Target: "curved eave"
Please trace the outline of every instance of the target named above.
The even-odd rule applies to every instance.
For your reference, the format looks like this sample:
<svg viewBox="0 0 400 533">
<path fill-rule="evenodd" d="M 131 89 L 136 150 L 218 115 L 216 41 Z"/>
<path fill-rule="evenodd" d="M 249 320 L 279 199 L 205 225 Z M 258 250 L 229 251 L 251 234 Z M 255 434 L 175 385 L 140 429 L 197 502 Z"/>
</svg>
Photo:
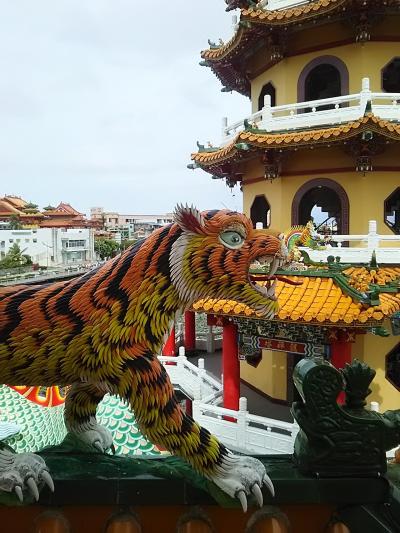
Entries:
<svg viewBox="0 0 400 533">
<path fill-rule="evenodd" d="M 192 154 L 191 158 L 204 170 L 208 172 L 214 172 L 215 167 L 241 159 L 244 155 L 248 155 L 253 151 L 271 149 L 281 149 L 303 148 L 313 145 L 313 146 L 334 143 L 338 144 L 346 140 L 357 136 L 364 131 L 372 131 L 393 141 L 400 141 L 400 124 L 386 121 L 370 113 L 361 119 L 337 126 L 327 128 L 299 130 L 291 132 L 268 133 L 254 130 L 241 132 L 229 145 L 211 152 L 199 152 Z M 245 152 L 236 146 L 240 143 L 247 145 L 249 149 Z"/>
<path fill-rule="evenodd" d="M 356 13 L 365 6 L 364 0 L 317 0 L 304 5 L 287 9 L 270 11 L 253 8 L 242 8 L 239 26 L 232 38 L 221 46 L 202 51 L 201 55 L 205 65 L 210 67 L 223 85 L 246 96 L 250 96 L 250 84 L 243 63 L 243 55 L 248 53 L 251 47 L 255 48 L 255 44 L 259 39 L 263 39 L 274 30 L 296 28 L 304 29 L 307 25 L 315 23 L 317 18 L 322 23 L 342 18 L 348 18 L 351 13 Z M 378 13 L 389 12 L 400 7 L 400 0 L 385 0 L 384 5 L 375 0 L 373 7 Z M 271 61 L 270 67 L 280 60 Z M 235 2 L 238 8 L 239 2 Z"/>
<path fill-rule="evenodd" d="M 400 293 L 380 293 L 380 305 L 367 305 L 351 297 L 331 277 L 294 275 L 286 277 L 290 280 L 303 283 L 299 285 L 291 285 L 282 281 L 277 281 L 276 294 L 279 306 L 279 311 L 273 320 L 277 321 L 289 321 L 298 323 L 350 327 L 371 327 L 381 325 L 384 320 L 400 310 Z M 204 312 L 210 314 L 262 319 L 255 311 L 246 305 L 233 300 L 225 300 L 206 299 L 195 302 L 193 309 L 198 312 Z"/>
</svg>

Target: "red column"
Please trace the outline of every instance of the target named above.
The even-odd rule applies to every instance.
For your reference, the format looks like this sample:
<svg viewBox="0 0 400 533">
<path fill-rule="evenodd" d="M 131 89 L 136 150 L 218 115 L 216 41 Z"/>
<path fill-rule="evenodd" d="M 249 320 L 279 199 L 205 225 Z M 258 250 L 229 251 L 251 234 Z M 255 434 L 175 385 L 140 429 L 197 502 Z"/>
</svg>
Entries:
<svg viewBox="0 0 400 533">
<path fill-rule="evenodd" d="M 240 386 L 240 364 L 238 356 L 237 327 L 234 323 L 227 323 L 223 325 L 223 344 L 222 348 L 223 362 L 223 403 L 224 407 L 229 409 L 238 410 L 239 406 Z"/>
<path fill-rule="evenodd" d="M 188 416 L 192 416 L 192 400 L 188 399 L 186 401 L 186 413 Z"/>
<path fill-rule="evenodd" d="M 174 325 L 169 336 L 162 350 L 162 355 L 167 356 L 175 356 L 176 351 L 175 340 L 175 327 Z"/>
<path fill-rule="evenodd" d="M 332 341 L 330 346 L 331 356 L 331 363 L 335 368 L 339 369 L 344 368 L 346 363 L 351 363 L 352 358 L 351 355 L 352 343 L 345 339 L 345 334 L 339 333 L 337 340 Z M 343 405 L 345 398 L 344 392 L 341 392 L 338 397 L 338 403 Z"/>
<path fill-rule="evenodd" d="M 194 351 L 196 347 L 196 341 L 195 318 L 195 313 L 191 311 L 186 311 L 184 314 L 184 343 L 186 352 Z"/>
</svg>

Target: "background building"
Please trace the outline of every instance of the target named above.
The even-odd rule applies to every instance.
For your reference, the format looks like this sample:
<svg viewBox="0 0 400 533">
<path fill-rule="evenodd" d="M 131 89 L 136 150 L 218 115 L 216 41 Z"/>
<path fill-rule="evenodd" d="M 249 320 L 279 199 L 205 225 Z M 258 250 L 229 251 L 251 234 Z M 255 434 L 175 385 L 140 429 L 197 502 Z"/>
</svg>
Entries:
<svg viewBox="0 0 400 533">
<path fill-rule="evenodd" d="M 162 226 L 173 222 L 173 213 L 157 215 L 128 214 L 128 215 L 105 211 L 103 207 L 94 207 L 90 209 L 91 220 L 98 224 L 101 228 L 109 233 L 116 241 L 126 240 L 130 240 L 147 237 L 154 230 Z"/>
<path fill-rule="evenodd" d="M 34 263 L 44 267 L 50 267 L 87 264 L 95 261 L 94 246 L 94 230 L 91 228 L 78 228 L 74 229 L 66 228 L 39 228 L 35 229 L 23 229 L 19 230 L 3 229 L 0 230 L 0 258 L 4 257 L 14 244 L 18 244 L 23 254 L 29 255 Z"/>
</svg>

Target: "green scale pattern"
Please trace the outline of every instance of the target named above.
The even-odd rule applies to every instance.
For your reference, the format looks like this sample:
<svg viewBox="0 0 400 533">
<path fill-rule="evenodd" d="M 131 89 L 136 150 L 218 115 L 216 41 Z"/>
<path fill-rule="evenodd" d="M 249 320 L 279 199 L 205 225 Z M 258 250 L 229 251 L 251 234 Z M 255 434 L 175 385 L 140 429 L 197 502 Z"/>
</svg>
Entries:
<svg viewBox="0 0 400 533">
<path fill-rule="evenodd" d="M 28 400 L 18 393 L 5 385 L 0 385 L 0 422 L 15 422 L 21 427 L 21 433 L 8 438 L 5 442 L 18 453 L 39 451 L 45 447 L 60 444 L 67 434 L 63 419 L 64 413 L 64 405 L 53 407 L 42 407 Z M 98 407 L 97 414 L 97 421 L 111 432 L 113 436 L 116 453 L 120 455 L 158 455 L 162 453 L 142 435 L 137 426 L 134 416 L 126 404 L 114 396 L 106 395 Z"/>
</svg>

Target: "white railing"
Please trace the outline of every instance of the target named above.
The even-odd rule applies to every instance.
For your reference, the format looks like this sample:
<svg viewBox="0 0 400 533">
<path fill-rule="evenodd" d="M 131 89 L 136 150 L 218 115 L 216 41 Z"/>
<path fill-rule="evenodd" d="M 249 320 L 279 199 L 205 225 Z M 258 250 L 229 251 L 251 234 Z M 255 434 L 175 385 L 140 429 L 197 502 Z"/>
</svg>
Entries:
<svg viewBox="0 0 400 533">
<path fill-rule="evenodd" d="M 233 450 L 249 454 L 284 453 L 293 454 L 294 441 L 299 427 L 294 424 L 250 414 L 247 410 L 247 399 L 241 397 L 238 411 L 210 405 L 197 401 L 193 402 L 193 416 L 196 421 L 215 435 L 227 446 Z"/>
<path fill-rule="evenodd" d="M 337 247 L 327 244 L 324 250 L 316 250 L 305 247 L 299 247 L 299 249 L 306 252 L 313 261 L 318 261 L 326 262 L 328 256 L 340 256 L 342 263 L 366 263 L 370 261 L 373 253 L 375 251 L 377 262 L 383 264 L 400 264 L 400 235 L 379 235 L 377 232 L 377 224 L 375 220 L 370 220 L 368 234 L 338 235 L 333 235 L 329 236 L 330 241 L 336 243 Z M 342 247 L 342 242 L 357 243 L 366 243 L 360 247 L 354 246 Z M 380 242 L 392 243 L 396 246 L 384 247 L 380 247 Z M 324 235 L 319 235 L 322 242 L 325 237 Z"/>
<path fill-rule="evenodd" d="M 204 365 L 204 359 L 199 359 L 198 366 L 191 364 L 184 355 L 184 348 L 180 347 L 180 356 L 159 356 L 159 360 L 164 365 L 175 388 L 181 389 L 187 396 L 193 400 L 193 417 L 196 421 L 218 437 L 225 444 L 232 449 L 246 453 L 262 454 L 273 453 L 292 453 L 294 442 L 298 429 L 297 425 L 281 421 L 250 414 L 247 410 L 247 398 L 240 398 L 239 411 L 222 408 L 218 406 L 222 401 L 222 383 L 206 372 Z"/>
<path fill-rule="evenodd" d="M 204 367 L 204 359 L 199 359 L 197 366 L 189 362 L 184 354 L 177 356 L 159 356 L 159 360 L 165 367 L 174 386 L 180 388 L 190 399 L 205 401 L 206 398 L 217 397 L 222 393 L 222 387 L 220 382 L 207 373 Z M 180 353 L 184 352 L 181 346 Z"/>
<path fill-rule="evenodd" d="M 246 122 L 260 129 L 268 132 L 285 131 L 339 124 L 356 120 L 364 116 L 369 101 L 373 113 L 386 120 L 400 121 L 400 93 L 371 93 L 370 88 L 369 78 L 363 78 L 361 89 L 359 93 L 311 101 L 276 106 L 272 107 L 270 95 L 265 95 L 263 109 L 244 119 L 229 125 L 226 116 L 222 120 L 222 138 L 221 145 L 229 144 L 239 132 L 244 130 Z"/>
<path fill-rule="evenodd" d="M 270 11 L 287 9 L 309 3 L 311 0 L 261 0 L 257 6 L 266 10 Z"/>
</svg>

